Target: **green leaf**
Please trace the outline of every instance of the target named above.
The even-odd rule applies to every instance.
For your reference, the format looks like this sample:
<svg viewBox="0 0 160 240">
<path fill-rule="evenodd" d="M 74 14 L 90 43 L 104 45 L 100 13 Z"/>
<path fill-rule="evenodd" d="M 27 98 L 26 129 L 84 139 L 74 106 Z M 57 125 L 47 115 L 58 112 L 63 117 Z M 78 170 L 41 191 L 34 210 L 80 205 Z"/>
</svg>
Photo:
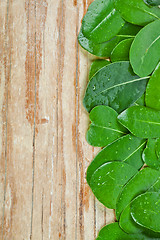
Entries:
<svg viewBox="0 0 160 240">
<path fill-rule="evenodd" d="M 78 38 L 79 43 L 81 46 L 83 48 L 90 53 L 96 56 L 101 57 L 106 57 L 106 58 L 110 56 L 112 50 L 120 40 L 120 37 L 115 37 L 108 41 L 100 44 L 96 44 L 94 43 L 90 40 L 86 38 L 82 32 L 82 27 L 79 33 Z"/>
<path fill-rule="evenodd" d="M 144 94 L 133 104 L 136 105 L 141 106 L 145 106 L 145 94 Z"/>
<path fill-rule="evenodd" d="M 121 29 L 125 22 L 122 18 L 118 11 L 115 10 L 114 5 L 114 1 L 112 0 L 95 0 L 89 7 L 87 12 L 83 19 L 82 24 L 82 31 L 84 35 L 95 43 L 101 43 L 109 40 L 115 36 L 120 30 Z"/>
<path fill-rule="evenodd" d="M 147 85 L 146 92 L 145 100 L 146 104 L 146 106 L 154 109 L 160 110 L 160 63 L 159 63 L 152 75 Z"/>
<path fill-rule="evenodd" d="M 89 116 L 91 121 L 91 124 L 88 131 L 87 132 L 86 137 L 87 141 L 90 145 L 99 147 L 103 147 L 111 143 L 118 138 L 127 133 L 127 131 L 122 125 L 118 123 L 117 118 L 118 115 L 116 111 L 115 112 L 112 108 L 105 106 L 97 106 L 91 111 Z"/>
<path fill-rule="evenodd" d="M 100 232 L 99 233 L 97 240 L 128 240 L 130 239 L 128 234 L 126 233 L 120 228 L 118 223 L 116 222 L 117 223 L 113 223 L 106 226 L 102 228 Z M 132 237 L 131 239 L 133 239 Z"/>
<path fill-rule="evenodd" d="M 143 164 L 142 157 L 142 153 L 144 149 L 146 141 L 146 140 L 138 138 L 137 138 L 131 134 L 127 134 L 104 148 L 102 151 L 100 151 L 94 159 L 89 166 L 87 170 L 87 176 L 86 176 L 88 184 L 90 185 L 90 180 L 92 175 L 96 170 L 98 168 L 104 164 L 108 162 L 115 161 L 122 161 L 131 165 L 137 169 L 137 170 L 141 168 Z"/>
<path fill-rule="evenodd" d="M 144 93 L 146 86 L 148 77 L 140 78 L 134 74 L 130 65 L 129 62 L 117 62 L 108 65 L 99 71 L 91 80 L 88 85 L 83 102 L 84 106 L 89 113 L 93 107 L 100 105 L 107 105 L 111 107 L 117 111 L 117 112 L 121 112 L 132 104 Z"/>
<path fill-rule="evenodd" d="M 133 234 L 139 234 L 145 231 L 145 229 L 137 224 L 132 218 L 131 215 L 131 211 L 130 207 L 131 203 L 127 206 L 126 206 L 124 210 L 122 211 L 119 222 L 120 226 L 126 233 Z"/>
<path fill-rule="evenodd" d="M 143 26 L 157 19 L 159 19 L 160 15 L 160 9 L 157 7 L 151 7 L 146 5 L 143 1 L 144 0 L 115 0 L 115 7 L 120 13 L 123 18 L 128 22 L 139 25 Z"/>
<path fill-rule="evenodd" d="M 110 40 L 99 44 L 95 44 L 94 42 L 90 40 L 85 36 L 84 35 L 81 28 L 80 32 L 78 36 L 78 40 L 81 47 L 88 51 L 90 53 L 96 56 L 101 57 L 110 57 L 110 55 L 114 47 L 121 41 L 127 38 L 133 37 L 138 33 L 141 28 L 141 27 L 134 25 L 133 25 L 129 23 L 125 23 L 119 33 Z"/>
<path fill-rule="evenodd" d="M 134 38 L 129 38 L 131 39 L 126 39 L 120 42 L 113 50 L 111 54 L 111 60 L 112 62 L 123 61 L 129 61 L 129 51 Z"/>
<path fill-rule="evenodd" d="M 156 149 L 157 139 L 148 139 L 147 145 L 144 151 L 142 157 L 143 155 L 143 159 L 146 164 L 150 167 L 154 169 L 155 169 L 159 170 L 160 168 L 160 161 L 157 156 L 156 151 Z"/>
<path fill-rule="evenodd" d="M 144 0 L 145 3 L 151 6 L 156 6 L 160 5 L 160 0 Z"/>
<path fill-rule="evenodd" d="M 147 231 L 146 233 L 138 234 L 128 234 L 123 231 L 119 226 L 118 222 L 116 222 L 105 226 L 106 227 L 103 227 L 99 233 L 97 240 L 150 240 L 150 239 L 154 240 L 158 240 L 160 239 L 158 234 L 150 233 Z"/>
<path fill-rule="evenodd" d="M 155 183 L 149 188 L 147 192 L 160 192 L 160 176 Z"/>
<path fill-rule="evenodd" d="M 91 65 L 89 75 L 89 80 L 103 68 L 103 67 L 108 65 L 109 63 L 110 65 L 110 61 L 106 60 L 98 59 L 99 60 L 95 60 Z"/>
<path fill-rule="evenodd" d="M 160 20 L 158 20 L 151 23 L 146 26 L 141 30 L 140 31 L 135 38 L 131 46 L 130 53 L 130 61 L 134 71 L 138 76 L 143 77 L 148 75 L 152 73 L 152 72 L 155 68 L 160 60 L 160 53 L 159 55 L 160 49 L 160 30 L 159 32 L 160 26 Z"/>
<path fill-rule="evenodd" d="M 120 114 L 118 117 L 119 122 L 125 127 L 134 135 L 138 137 L 145 138 L 155 138 L 160 137 L 160 111 L 154 110 L 146 107 L 140 106 L 132 106 Z"/>
<path fill-rule="evenodd" d="M 150 192 L 148 192 L 141 195 L 140 195 L 136 198 L 134 200 L 131 204 L 131 215 L 134 221 L 141 226 L 153 230 L 151 231 L 160 232 L 160 193 Z"/>
<path fill-rule="evenodd" d="M 103 165 L 96 170 L 91 177 L 90 186 L 93 192 L 97 199 L 107 207 L 109 208 L 113 208 L 113 210 L 116 206 L 116 204 L 117 198 L 123 187 L 128 181 L 131 177 L 137 173 L 137 169 L 126 163 L 118 162 L 119 161 L 115 161 L 113 162 L 109 162 Z"/>
<path fill-rule="evenodd" d="M 147 191 L 157 180 L 160 176 L 160 173 L 157 171 L 150 168 L 145 168 L 139 172 L 125 185 L 120 194 L 117 200 L 116 209 L 116 215 L 117 219 L 119 219 L 122 212 L 129 203 L 136 197 L 140 194 L 141 194 Z"/>
<path fill-rule="evenodd" d="M 160 186 L 160 180 L 159 171 L 158 171 L 151 169 L 152 170 L 146 170 L 145 175 L 143 171 L 143 175 L 142 177 L 141 175 L 140 177 L 140 173 L 135 176 L 135 180 L 133 177 L 133 181 L 131 183 L 130 190 L 133 186 L 133 194 L 135 194 L 135 197 L 139 195 L 138 194 L 142 194 L 143 192 L 142 193 L 143 189 L 145 193 L 145 184 L 148 185 L 148 188 L 146 192 L 159 192 Z M 146 228 L 144 231 L 144 228 L 140 226 L 136 223 L 135 222 L 131 216 L 131 204 L 134 199 L 124 208 L 124 209 L 121 214 L 120 219 L 120 225 L 123 230 L 128 233 L 133 233 L 131 234 L 139 233 L 145 231 L 146 233 Z M 143 182 L 142 185 L 141 182 L 144 175 L 144 180 L 145 179 L 147 179 L 146 181 L 143 185 Z M 152 183 L 153 180 L 154 181 L 154 176 L 155 177 L 157 177 L 157 181 L 156 179 L 155 182 Z M 150 234 L 154 235 L 153 232 L 151 232 L 149 231 Z M 150 176 L 149 174 L 149 171 L 151 171 L 152 172 Z M 150 182 L 148 184 L 147 181 L 148 181 Z M 160 235 L 156 236 L 159 237 L 160 237 Z M 147 174 L 148 175 L 148 179 L 147 178 Z M 137 192 L 134 191 L 137 190 Z M 149 169 L 148 167 L 147 169 Z M 150 187 L 149 185 L 150 183 Z M 155 173 L 155 176 L 154 175 Z M 140 192 L 141 190 L 141 193 Z M 118 200 L 117 201 L 118 203 Z"/>
<path fill-rule="evenodd" d="M 158 157 L 159 160 L 160 156 L 160 138 L 158 138 L 156 142 L 156 149 L 155 147 L 157 157 Z"/>
<path fill-rule="evenodd" d="M 142 28 L 141 26 L 130 24 L 132 23 L 125 22 L 124 26 L 122 27 L 120 31 L 116 36 L 123 37 L 123 40 L 127 38 L 132 38 L 136 36 L 137 34 Z"/>
</svg>

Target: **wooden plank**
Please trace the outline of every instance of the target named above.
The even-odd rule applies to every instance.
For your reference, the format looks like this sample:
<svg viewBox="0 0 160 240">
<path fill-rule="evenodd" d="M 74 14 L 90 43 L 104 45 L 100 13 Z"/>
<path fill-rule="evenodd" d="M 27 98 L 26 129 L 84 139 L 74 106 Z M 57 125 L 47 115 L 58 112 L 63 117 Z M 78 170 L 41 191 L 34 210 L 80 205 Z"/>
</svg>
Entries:
<svg viewBox="0 0 160 240">
<path fill-rule="evenodd" d="M 77 42 L 77 37 L 83 15 L 92 1 L 64 0 L 57 1 L 53 0 L 2 0 L 0 4 L 0 49 L 2 57 L 0 63 L 0 132 L 1 136 L 0 143 L 0 152 L 1 156 L 0 167 L 0 213 L 1 239 L 12 240 L 30 239 L 35 240 L 39 239 L 46 240 L 71 239 L 82 240 L 95 238 L 99 230 L 105 223 L 113 220 L 113 211 L 105 209 L 94 197 L 86 182 L 85 177 L 87 167 L 99 149 L 95 149 L 88 145 L 85 139 L 85 134 L 89 122 L 88 115 L 82 105 L 82 101 L 87 82 L 87 76 L 91 61 L 90 57 L 82 51 Z"/>
</svg>

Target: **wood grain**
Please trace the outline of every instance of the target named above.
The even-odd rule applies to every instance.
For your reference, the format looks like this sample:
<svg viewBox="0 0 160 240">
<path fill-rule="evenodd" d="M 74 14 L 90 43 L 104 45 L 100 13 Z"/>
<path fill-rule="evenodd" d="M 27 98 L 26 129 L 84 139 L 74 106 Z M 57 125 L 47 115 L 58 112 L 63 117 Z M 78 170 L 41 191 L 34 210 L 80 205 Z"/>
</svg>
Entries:
<svg viewBox="0 0 160 240">
<path fill-rule="evenodd" d="M 84 92 L 88 81 L 87 77 L 89 68 L 92 58 L 80 49 L 77 40 L 82 18 L 86 12 L 89 5 L 92 1 L 82 0 L 1 0 L 0 5 L 0 113 L 0 156 L 0 239 L 11 240 L 56 240 L 60 239 L 91 240 L 95 239 L 101 227 L 114 220 L 113 211 L 104 208 L 94 197 L 86 182 L 85 177 L 87 167 L 99 149 L 95 149 L 88 145 L 85 139 L 85 134 L 89 122 L 88 115 L 84 109 L 82 103 Z"/>
</svg>

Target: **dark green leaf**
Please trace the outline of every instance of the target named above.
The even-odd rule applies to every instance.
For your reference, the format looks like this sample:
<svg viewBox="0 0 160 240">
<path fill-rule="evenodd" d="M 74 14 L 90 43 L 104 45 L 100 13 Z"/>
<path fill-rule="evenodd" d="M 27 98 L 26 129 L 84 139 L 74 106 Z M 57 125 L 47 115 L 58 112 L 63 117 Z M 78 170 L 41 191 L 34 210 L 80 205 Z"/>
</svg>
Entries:
<svg viewBox="0 0 160 240">
<path fill-rule="evenodd" d="M 145 138 L 153 138 L 160 137 L 160 111 L 154 110 L 146 107 L 140 106 L 132 106 L 120 114 L 118 117 L 119 122 L 124 126 L 134 135 L 138 137 Z"/>
<path fill-rule="evenodd" d="M 91 65 L 89 75 L 89 80 L 97 73 L 105 66 L 106 66 L 111 63 L 110 62 L 110 61 L 99 59 L 97 60 L 95 60 Z"/>
<path fill-rule="evenodd" d="M 145 106 L 145 94 L 144 94 L 133 104 L 136 105 L 141 106 Z"/>
<path fill-rule="evenodd" d="M 140 226 L 136 223 L 135 222 L 132 218 L 131 215 L 130 205 L 131 203 L 126 207 L 125 208 L 121 214 L 119 222 L 120 226 L 126 233 L 133 234 L 138 234 L 144 232 L 145 230 L 144 228 Z"/>
<path fill-rule="evenodd" d="M 98 168 L 106 162 L 117 161 L 119 160 L 127 163 L 135 167 L 137 170 L 141 168 L 143 164 L 142 157 L 142 153 L 145 146 L 146 141 L 142 139 L 136 137 L 130 134 L 127 134 L 106 147 L 100 152 L 97 155 L 94 159 L 89 166 L 87 170 L 87 181 L 90 186 L 90 180 L 92 175 L 96 170 Z"/>
<path fill-rule="evenodd" d="M 82 32 L 82 28 L 81 28 L 78 38 L 79 43 L 81 46 L 83 48 L 92 54 L 96 56 L 103 57 L 110 57 L 110 55 L 114 47 L 121 41 L 128 38 L 133 37 L 138 33 L 141 28 L 141 27 L 134 25 L 133 25 L 129 23 L 125 23 L 119 33 L 110 40 L 100 44 L 96 44 L 94 43 L 90 40 L 86 38 Z"/>
<path fill-rule="evenodd" d="M 103 165 L 96 170 L 93 174 L 90 181 L 90 186 L 93 192 L 97 199 L 107 207 L 110 208 L 115 208 L 116 204 L 117 198 L 123 187 L 128 181 L 131 177 L 137 173 L 137 169 L 126 163 L 118 162 L 119 161 L 115 161 L 113 162 L 109 162 Z"/>
<path fill-rule="evenodd" d="M 114 5 L 114 1 L 112 0 L 95 0 L 89 7 L 87 12 L 83 19 L 82 24 L 82 31 L 84 35 L 95 43 L 101 43 L 109 40 L 115 36 L 120 30 L 124 24 L 125 22 L 121 17 L 121 16 L 118 11 L 115 10 Z"/>
<path fill-rule="evenodd" d="M 102 229 L 99 233 L 97 240 L 130 240 L 129 235 L 126 233 L 120 228 L 118 223 L 113 223 L 108 225 L 103 228 Z"/>
<path fill-rule="evenodd" d="M 118 138 L 127 133 L 127 131 L 122 125 L 118 123 L 117 118 L 118 115 L 116 111 L 115 111 L 111 108 L 107 106 L 101 106 L 103 105 L 95 107 L 92 111 L 91 111 L 89 116 L 91 121 L 91 124 L 88 131 L 87 132 L 86 138 L 88 143 L 93 146 L 102 147 L 103 147 L 111 143 Z"/>
<path fill-rule="evenodd" d="M 151 229 L 151 230 L 156 232 L 160 232 L 160 193 L 150 192 L 148 192 L 141 195 L 140 195 L 136 198 L 134 200 L 131 204 L 131 215 L 135 222 L 139 225 L 146 228 Z"/>
<path fill-rule="evenodd" d="M 147 145 L 144 151 L 142 157 L 143 155 L 143 159 L 146 164 L 150 167 L 158 170 L 159 168 L 160 170 L 160 158 L 159 160 L 156 153 L 156 149 L 157 139 L 148 139 Z"/>
<path fill-rule="evenodd" d="M 134 71 L 138 76 L 143 77 L 148 75 L 151 74 L 157 65 L 160 59 L 160 30 L 159 32 L 160 26 L 160 20 L 158 20 L 151 23 L 146 26 L 141 30 L 140 31 L 135 38 L 131 46 L 130 53 L 130 61 Z"/>
<path fill-rule="evenodd" d="M 145 3 L 151 6 L 156 6 L 160 5 L 160 0 L 144 0 Z"/>
<path fill-rule="evenodd" d="M 115 37 L 108 41 L 100 44 L 96 44 L 94 43 L 90 40 L 85 37 L 82 32 L 82 29 L 81 29 L 78 36 L 78 40 L 81 47 L 88 51 L 90 53 L 96 56 L 101 57 L 109 57 L 111 53 L 112 50 L 120 40 L 120 37 Z"/>
<path fill-rule="evenodd" d="M 146 106 L 154 109 L 160 110 L 160 63 L 159 63 L 152 75 L 147 85 L 146 92 L 145 100 L 146 104 Z"/>
<path fill-rule="evenodd" d="M 151 187 L 157 180 L 160 176 L 160 173 L 157 171 L 150 168 L 146 168 L 136 174 L 124 187 L 117 200 L 116 209 L 116 216 L 118 220 L 120 216 L 120 215 L 127 205 L 136 197 L 140 194 L 141 194 L 147 191 L 149 187 Z"/>
<path fill-rule="evenodd" d="M 137 34 L 142 28 L 141 26 L 130 24 L 132 23 L 125 22 L 124 26 L 122 27 L 120 31 L 116 36 L 119 36 L 127 38 L 132 38 L 136 36 Z M 124 38 L 123 39 L 124 41 Z"/>
<path fill-rule="evenodd" d="M 113 50 L 111 54 L 111 60 L 112 62 L 123 61 L 128 61 L 129 59 L 129 51 L 134 38 L 129 38 L 131 39 L 126 39 L 120 42 Z"/>
<path fill-rule="evenodd" d="M 159 19 L 160 15 L 160 9 L 157 7 L 152 7 L 152 8 L 146 5 L 143 1 L 144 0 L 115 0 L 115 5 L 116 9 L 120 12 L 121 16 L 128 22 L 139 25 L 143 26 L 157 19 Z"/>
<path fill-rule="evenodd" d="M 97 240 L 151 240 L 149 239 L 155 240 L 159 240 L 160 238 L 160 236 L 157 234 L 151 233 L 147 231 L 146 233 L 138 234 L 128 234 L 126 233 L 120 228 L 118 223 L 117 222 L 108 225 L 102 228 L 100 232 L 99 233 Z"/>
<path fill-rule="evenodd" d="M 155 151 L 156 149 L 156 154 L 159 160 L 160 156 L 160 138 L 158 138 L 156 142 L 156 147 Z"/>
<path fill-rule="evenodd" d="M 144 193 L 146 188 L 148 185 L 148 190 L 147 188 L 146 192 L 159 192 L 160 186 L 160 182 L 159 171 L 157 171 L 152 169 L 150 170 L 144 170 L 147 172 L 143 172 L 142 177 L 139 172 L 135 177 L 131 183 L 131 187 L 129 183 L 130 190 L 133 186 L 133 194 L 135 194 L 135 197 L 142 193 L 144 190 Z M 134 198 L 125 208 L 122 212 L 120 218 L 120 225 L 123 230 L 128 233 L 132 233 L 133 234 L 146 231 L 146 228 L 144 231 L 144 228 L 140 226 L 136 223 L 135 222 L 131 216 L 131 209 L 130 209 L 132 201 L 134 201 Z M 146 181 L 145 183 L 142 179 L 143 177 L 143 175 Z M 149 232 L 151 231 L 147 232 L 149 233 L 154 236 L 153 232 Z M 156 176 L 157 178 L 158 179 L 154 182 L 154 176 L 156 180 Z M 152 173 L 149 175 L 150 171 Z M 159 237 L 160 237 L 160 235 L 156 236 Z M 141 182 L 141 180 L 142 181 L 142 185 Z M 155 173 L 155 177 L 154 175 Z"/>
<path fill-rule="evenodd" d="M 160 176 L 155 183 L 149 188 L 147 192 L 160 192 Z"/>
<path fill-rule="evenodd" d="M 107 105 L 111 107 L 117 111 L 117 112 L 121 112 L 132 104 L 144 93 L 147 82 L 146 78 L 140 78 L 134 74 L 128 61 L 124 62 L 118 62 L 110 64 L 99 71 L 91 80 L 88 84 L 83 103 L 87 111 L 91 112 L 91 109 L 98 105 Z"/>
</svg>

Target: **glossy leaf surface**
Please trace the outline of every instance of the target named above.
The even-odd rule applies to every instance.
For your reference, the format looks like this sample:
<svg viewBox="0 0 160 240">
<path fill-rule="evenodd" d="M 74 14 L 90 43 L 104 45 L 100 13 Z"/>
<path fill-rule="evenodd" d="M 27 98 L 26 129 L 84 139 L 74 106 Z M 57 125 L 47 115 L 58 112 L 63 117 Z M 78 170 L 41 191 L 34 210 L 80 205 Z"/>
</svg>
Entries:
<svg viewBox="0 0 160 240">
<path fill-rule="evenodd" d="M 82 31 L 82 27 L 79 33 L 78 38 L 79 43 L 81 46 L 83 48 L 90 53 L 96 56 L 103 57 L 110 57 L 110 55 L 114 47 L 121 41 L 128 38 L 133 37 L 138 33 L 141 28 L 140 26 L 133 25 L 129 23 L 126 22 L 118 34 L 108 41 L 98 44 L 97 44 L 90 40 L 85 36 L 84 35 Z"/>
<path fill-rule="evenodd" d="M 110 62 L 110 61 L 98 59 L 99 60 L 95 60 L 91 65 L 89 75 L 89 80 L 97 73 L 105 66 L 106 66 L 111 63 Z"/>
<path fill-rule="evenodd" d="M 117 111 L 117 112 L 121 112 L 132 104 L 144 93 L 146 86 L 147 82 L 147 78 L 140 78 L 134 74 L 131 67 L 129 62 L 117 62 L 110 64 L 102 69 L 92 78 L 87 87 L 83 103 L 87 111 L 90 112 L 92 108 L 98 105 L 107 105 L 111 107 Z"/>
<path fill-rule="evenodd" d="M 155 183 L 149 188 L 147 192 L 160 192 L 160 176 Z"/>
<path fill-rule="evenodd" d="M 118 115 L 116 111 L 115 111 L 111 108 L 107 106 L 101 106 L 103 105 L 95 107 L 92 111 L 91 111 L 89 116 L 91 121 L 91 123 L 88 131 L 87 132 L 86 137 L 87 141 L 90 145 L 99 147 L 103 147 L 111 143 L 118 138 L 125 134 L 126 134 L 127 130 L 117 121 L 117 117 Z"/>
<path fill-rule="evenodd" d="M 160 63 L 159 63 L 152 75 L 147 85 L 145 98 L 146 106 L 154 109 L 160 110 Z"/>
<path fill-rule="evenodd" d="M 95 0 L 89 7 L 87 12 L 83 19 L 82 24 L 82 31 L 85 36 L 89 39 L 90 39 L 95 43 L 101 43 L 109 40 L 115 36 L 120 30 L 124 24 L 125 22 L 122 18 L 118 11 L 114 8 L 114 0 Z"/>
<path fill-rule="evenodd" d="M 131 204 L 134 199 L 125 207 L 125 208 L 121 214 L 120 219 L 120 225 L 121 227 L 125 232 L 135 234 L 135 233 L 146 232 L 146 228 L 145 230 L 144 227 L 141 226 L 136 223 L 131 216 Z M 159 192 L 160 186 L 160 178 L 159 176 L 157 177 L 157 173 L 159 175 L 159 172 L 155 170 L 152 169 L 151 179 L 149 176 L 148 178 L 149 180 L 150 181 L 148 182 L 152 184 L 150 186 L 147 190 L 146 192 Z M 136 181 L 135 180 L 135 184 L 137 184 L 137 188 L 139 191 L 139 187 L 143 187 L 143 183 L 141 186 L 141 183 Z M 153 173 L 154 175 L 154 171 L 157 178 L 157 179 L 154 183 L 152 183 L 151 182 L 151 180 L 154 180 Z M 152 235 L 154 235 L 155 234 L 151 231 L 147 231 Z M 157 237 L 160 237 L 160 234 L 158 234 Z M 134 189 L 136 189 L 136 186 L 134 186 Z M 149 173 L 148 170 L 146 173 Z M 134 181 L 130 184 L 134 183 Z M 138 172 L 137 177 L 139 174 Z M 135 178 L 137 178 L 136 175 Z M 140 193 L 136 192 L 138 193 L 137 195 Z M 144 175 L 147 176 L 146 174 Z M 146 184 L 147 186 L 147 181 Z M 141 190 L 143 190 L 142 188 Z"/>
<path fill-rule="evenodd" d="M 125 61 L 129 61 L 129 53 L 131 45 L 133 41 L 133 38 L 129 38 L 131 39 L 126 39 L 120 42 L 113 50 L 111 54 L 111 60 L 112 62 Z"/>
<path fill-rule="evenodd" d="M 156 151 L 157 139 L 148 139 L 147 145 L 144 151 L 142 157 L 143 155 L 143 159 L 146 164 L 150 167 L 154 169 L 155 169 L 159 170 L 160 168 L 160 159 L 158 159 L 158 157 L 156 153 Z"/>
<path fill-rule="evenodd" d="M 160 0 L 144 0 L 145 3 L 151 6 L 156 6 L 160 5 Z"/>
<path fill-rule="evenodd" d="M 97 240 L 128 240 L 130 239 L 128 234 L 126 233 L 120 228 L 118 223 L 113 223 L 108 225 L 103 228 L 102 229 L 99 233 Z M 133 239 L 132 237 L 131 239 Z"/>
<path fill-rule="evenodd" d="M 118 223 L 117 222 L 108 225 L 103 228 L 102 229 L 99 233 L 97 240 L 150 240 L 150 239 L 154 240 L 158 240 L 160 239 L 158 235 L 153 233 L 152 234 L 147 231 L 146 233 L 136 234 L 128 234 L 126 233 L 120 228 Z"/>
<path fill-rule="evenodd" d="M 116 215 L 118 220 L 120 216 L 120 215 L 126 206 L 136 197 L 140 194 L 141 194 L 147 191 L 149 187 L 151 187 L 157 180 L 160 176 L 160 173 L 157 171 L 150 168 L 145 168 L 139 172 L 125 185 L 117 200 L 116 209 Z"/>
<path fill-rule="evenodd" d="M 146 107 L 140 106 L 134 106 L 129 108 L 120 114 L 118 117 L 119 122 L 128 129 L 134 135 L 138 137 L 147 138 L 153 138 L 160 137 L 160 111 L 154 110 Z"/>
<path fill-rule="evenodd" d="M 157 7 L 151 7 L 146 5 L 143 1 L 144 0 L 115 0 L 115 5 L 116 9 L 120 12 L 121 16 L 128 22 L 139 25 L 143 26 L 157 19 L 159 19 L 160 15 L 160 9 Z"/>
<path fill-rule="evenodd" d="M 131 216 L 131 211 L 130 207 L 131 203 L 127 206 L 126 206 L 124 210 L 122 211 L 119 222 L 120 226 L 126 233 L 131 234 L 137 234 L 141 233 L 146 230 L 145 229 L 137 224 L 133 219 Z"/>
<path fill-rule="evenodd" d="M 158 138 L 156 142 L 156 147 L 155 151 L 156 149 L 156 154 L 159 160 L 160 154 L 160 138 Z"/>
<path fill-rule="evenodd" d="M 158 20 L 151 23 L 146 26 L 141 30 L 140 31 L 135 38 L 131 46 L 130 53 L 130 61 L 134 71 L 138 76 L 142 77 L 150 75 L 157 65 L 160 60 L 160 30 L 159 32 L 160 26 L 160 20 Z"/>
<path fill-rule="evenodd" d="M 145 94 L 144 94 L 133 104 L 136 105 L 141 106 L 145 106 Z"/>
<path fill-rule="evenodd" d="M 97 199 L 107 207 L 113 209 L 117 206 L 116 205 L 117 198 L 123 187 L 128 181 L 131 177 L 137 173 L 137 169 L 126 163 L 118 162 L 119 161 L 115 161 L 113 162 L 109 162 L 103 165 L 96 170 L 93 174 L 90 181 L 90 186 L 93 192 Z"/>
<path fill-rule="evenodd" d="M 90 53 L 96 56 L 101 57 L 110 57 L 110 55 L 113 49 L 116 45 L 121 39 L 121 37 L 115 37 L 108 41 L 98 44 L 97 44 L 85 37 L 83 33 L 82 32 L 82 28 L 79 33 L 78 38 L 79 43 L 81 46 L 83 48 Z M 123 40 L 123 37 L 122 38 Z"/>
<path fill-rule="evenodd" d="M 147 141 L 136 137 L 131 134 L 127 134 L 104 148 L 102 151 L 100 151 L 94 159 L 89 166 L 87 170 L 87 181 L 90 186 L 90 180 L 92 175 L 96 170 L 98 168 L 105 163 L 113 161 L 122 161 L 131 165 L 137 169 L 137 170 L 141 168 L 143 164 L 142 157 L 142 153 L 145 147 L 146 142 Z"/>
<path fill-rule="evenodd" d="M 152 230 L 156 232 L 160 232 L 160 193 L 150 192 L 148 192 L 141 195 L 140 195 L 136 198 L 134 200 L 131 204 L 131 215 L 135 222 L 141 226 Z"/>
</svg>

